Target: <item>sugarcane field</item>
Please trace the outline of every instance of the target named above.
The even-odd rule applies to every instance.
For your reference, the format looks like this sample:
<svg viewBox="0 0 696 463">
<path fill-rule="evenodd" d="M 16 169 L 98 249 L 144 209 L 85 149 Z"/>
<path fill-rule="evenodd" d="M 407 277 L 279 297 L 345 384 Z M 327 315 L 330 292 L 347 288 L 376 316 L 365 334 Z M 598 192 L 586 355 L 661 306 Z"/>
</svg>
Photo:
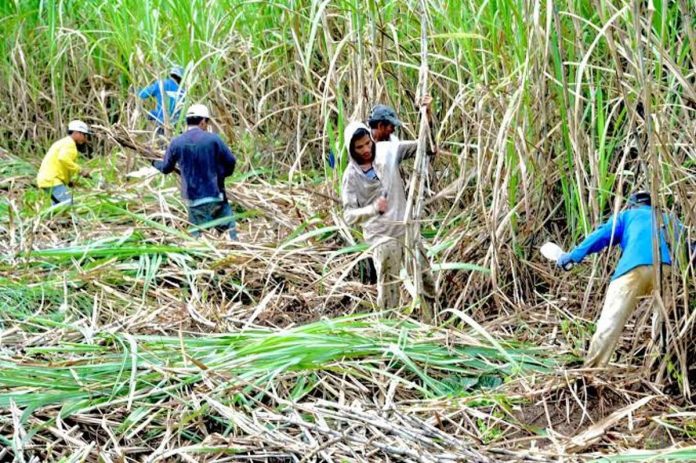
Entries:
<svg viewBox="0 0 696 463">
<path fill-rule="evenodd" d="M 696 462 L 696 4 L 693 0 L 4 0 L 0 2 L 0 386 L 0 463 L 230 462 Z"/>
</svg>

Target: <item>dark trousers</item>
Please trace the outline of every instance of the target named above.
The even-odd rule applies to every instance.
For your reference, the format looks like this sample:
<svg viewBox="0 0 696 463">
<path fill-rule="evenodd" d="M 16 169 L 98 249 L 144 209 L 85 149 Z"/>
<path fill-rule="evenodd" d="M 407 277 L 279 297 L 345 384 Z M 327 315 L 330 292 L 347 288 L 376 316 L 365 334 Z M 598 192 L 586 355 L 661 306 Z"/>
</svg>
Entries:
<svg viewBox="0 0 696 463">
<path fill-rule="evenodd" d="M 373 284 L 373 285 L 377 283 L 377 274 L 373 259 L 372 257 L 368 257 L 361 260 L 359 264 L 360 277 L 362 284 Z"/>
<path fill-rule="evenodd" d="M 237 240 L 237 235 L 235 219 L 230 204 L 225 200 L 193 206 L 188 208 L 189 221 L 193 224 L 202 228 L 208 228 L 205 225 L 213 221 L 218 221 L 213 227 L 219 231 L 228 231 L 229 235 L 232 240 Z M 195 236 L 200 236 L 200 230 L 195 230 L 191 233 Z"/>
</svg>

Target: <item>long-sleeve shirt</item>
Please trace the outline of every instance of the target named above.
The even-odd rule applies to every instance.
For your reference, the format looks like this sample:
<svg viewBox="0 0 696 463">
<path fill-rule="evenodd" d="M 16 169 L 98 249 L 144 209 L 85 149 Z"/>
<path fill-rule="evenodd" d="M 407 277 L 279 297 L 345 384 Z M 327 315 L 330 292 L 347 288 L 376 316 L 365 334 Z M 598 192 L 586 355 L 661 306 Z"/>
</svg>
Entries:
<svg viewBox="0 0 696 463">
<path fill-rule="evenodd" d="M 51 188 L 60 185 L 68 185 L 73 177 L 80 172 L 80 167 L 77 163 L 78 152 L 76 144 L 71 136 L 67 136 L 55 142 L 51 147 L 50 147 L 41 164 L 37 177 L 37 185 L 41 188 Z"/>
<path fill-rule="evenodd" d="M 403 160 L 414 156 L 417 150 L 417 142 L 397 142 L 388 141 L 375 143 L 375 157 L 372 164 L 376 177 L 366 174 L 352 157 L 343 175 L 342 184 L 342 200 L 344 211 L 343 217 L 348 225 L 361 224 L 363 229 L 363 235 L 366 242 L 372 243 L 385 236 L 396 238 L 403 236 L 405 232 L 404 217 L 405 217 L 406 199 L 404 184 L 399 171 L 399 165 Z M 385 196 L 388 204 L 387 210 L 382 214 L 377 211 L 375 202 L 381 196 Z"/>
<path fill-rule="evenodd" d="M 579 263 L 589 254 L 598 252 L 609 246 L 620 244 L 622 254 L 612 279 L 616 279 L 639 266 L 653 264 L 652 238 L 655 227 L 652 209 L 649 205 L 626 210 L 613 217 L 588 236 L 576 247 L 570 253 L 573 261 Z M 659 236 L 660 242 L 660 256 L 662 264 L 671 265 L 672 261 L 669 249 L 666 242 L 664 230 L 660 230 Z M 669 217 L 663 215 L 663 221 L 671 230 Z"/>
<path fill-rule="evenodd" d="M 233 174 L 236 163 L 236 159 L 230 150 L 218 135 L 204 131 L 195 126 L 173 139 L 166 152 L 163 160 L 154 162 L 154 167 L 166 174 L 172 172 L 178 163 L 180 168 L 182 180 L 181 186 L 183 198 L 191 205 L 201 204 L 210 200 L 220 200 L 225 198 L 224 189 L 224 179 Z"/>
<path fill-rule="evenodd" d="M 156 107 L 154 111 L 149 111 L 148 116 L 153 120 L 160 124 L 164 124 L 165 105 L 170 124 L 177 121 L 180 110 L 180 103 L 184 95 L 184 91 L 174 79 L 170 77 L 165 79 L 155 81 L 147 87 L 142 89 L 138 94 L 139 98 L 144 99 L 152 97 L 156 99 Z"/>
</svg>

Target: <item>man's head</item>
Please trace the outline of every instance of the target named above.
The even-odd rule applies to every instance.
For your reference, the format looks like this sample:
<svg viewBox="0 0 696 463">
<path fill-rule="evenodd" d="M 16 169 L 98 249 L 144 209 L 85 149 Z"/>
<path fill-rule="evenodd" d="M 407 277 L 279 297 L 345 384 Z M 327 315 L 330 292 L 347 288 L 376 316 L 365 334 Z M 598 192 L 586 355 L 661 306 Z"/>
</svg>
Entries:
<svg viewBox="0 0 696 463">
<path fill-rule="evenodd" d="M 401 126 L 401 123 L 393 109 L 385 105 L 379 104 L 374 106 L 368 119 L 368 122 L 372 132 L 372 135 L 375 141 L 388 141 L 391 135 L 397 127 Z"/>
<path fill-rule="evenodd" d="M 81 152 L 84 151 L 89 140 L 89 136 L 91 133 L 88 125 L 80 120 L 74 120 L 69 122 L 68 127 L 68 135 L 74 140 L 77 147 Z"/>
<path fill-rule="evenodd" d="M 182 79 L 184 74 L 184 70 L 182 66 L 174 65 L 170 70 L 170 71 L 169 75 L 178 83 L 180 83 Z"/>
<path fill-rule="evenodd" d="M 362 122 L 351 122 L 344 130 L 344 140 L 347 145 L 349 153 L 352 159 L 359 164 L 365 164 L 371 162 L 374 157 L 374 144 L 369 129 Z"/>
<path fill-rule="evenodd" d="M 639 191 L 634 193 L 629 197 L 628 202 L 628 207 L 634 207 L 651 206 L 651 197 L 649 192 L 643 191 Z"/>
<path fill-rule="evenodd" d="M 192 127 L 197 126 L 203 130 L 207 130 L 210 117 L 210 113 L 208 109 L 205 105 L 201 104 L 192 104 L 189 108 L 186 114 L 186 120 L 187 126 Z"/>
</svg>

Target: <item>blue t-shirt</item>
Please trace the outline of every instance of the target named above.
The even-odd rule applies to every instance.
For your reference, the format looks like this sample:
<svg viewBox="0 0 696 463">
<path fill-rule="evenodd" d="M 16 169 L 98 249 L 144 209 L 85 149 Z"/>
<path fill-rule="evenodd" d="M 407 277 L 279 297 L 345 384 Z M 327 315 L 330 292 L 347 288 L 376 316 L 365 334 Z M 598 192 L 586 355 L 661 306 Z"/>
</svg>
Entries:
<svg viewBox="0 0 696 463">
<path fill-rule="evenodd" d="M 152 97 L 156 98 L 156 110 L 148 112 L 148 117 L 160 124 L 164 124 L 164 106 L 166 103 L 166 108 L 170 123 L 176 123 L 179 116 L 181 103 L 184 96 L 184 91 L 173 78 L 169 77 L 168 78 L 156 81 L 147 87 L 141 90 L 138 95 L 142 99 L 146 99 Z M 167 97 L 163 98 L 163 93 Z"/>
<path fill-rule="evenodd" d="M 379 179 L 373 165 L 367 171 L 363 171 L 363 174 L 370 180 L 379 180 Z"/>
<path fill-rule="evenodd" d="M 236 161 L 235 157 L 220 137 L 216 134 L 207 132 L 197 127 L 188 130 L 181 135 L 173 139 L 167 150 L 163 161 L 157 161 L 152 165 L 165 174 L 172 172 L 177 164 L 180 166 L 182 180 L 181 185 L 183 197 L 190 203 L 196 202 L 201 199 L 216 198 L 224 199 L 224 179 L 234 172 Z"/>
<path fill-rule="evenodd" d="M 653 264 L 652 239 L 655 228 L 652 209 L 649 205 L 636 208 L 632 208 L 621 212 L 602 225 L 575 248 L 570 253 L 572 260 L 577 263 L 581 262 L 588 254 L 599 252 L 606 247 L 619 244 L 622 250 L 622 254 L 612 279 L 616 279 L 639 266 Z M 660 256 L 662 264 L 671 265 L 672 261 L 669 249 L 666 242 L 664 230 L 660 230 Z M 672 230 L 680 224 L 671 222 L 668 216 L 663 215 L 663 222 L 668 230 Z"/>
</svg>

